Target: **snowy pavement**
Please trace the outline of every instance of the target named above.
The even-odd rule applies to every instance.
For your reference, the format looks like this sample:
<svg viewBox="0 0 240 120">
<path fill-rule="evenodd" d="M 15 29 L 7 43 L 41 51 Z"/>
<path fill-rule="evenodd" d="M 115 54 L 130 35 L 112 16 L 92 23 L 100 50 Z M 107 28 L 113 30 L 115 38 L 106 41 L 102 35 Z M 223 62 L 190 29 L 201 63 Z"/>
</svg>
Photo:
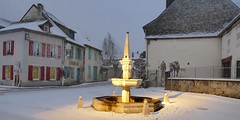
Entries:
<svg viewBox="0 0 240 120">
<path fill-rule="evenodd" d="M 209 120 L 240 120 L 240 100 L 236 99 L 212 95 L 182 92 L 175 91 L 171 92 L 170 91 L 166 91 L 162 88 L 149 88 L 145 89 L 137 88 L 131 88 L 132 95 L 139 96 L 144 96 L 161 99 L 162 100 L 165 92 L 169 93 L 171 104 L 166 106 L 158 112 L 153 112 L 149 115 L 145 116 L 141 114 L 120 114 L 112 112 L 103 112 L 95 111 L 91 106 L 92 98 L 99 96 L 111 95 L 113 91 L 116 91 L 119 96 L 121 93 L 121 88 L 112 86 L 110 82 L 106 82 L 102 83 L 94 83 L 84 84 L 76 86 L 67 87 L 27 88 L 15 88 L 0 86 L 0 120 L 81 120 L 134 120 L 132 119 L 141 120 Z M 83 100 L 83 104 L 84 108 L 80 109 L 77 109 L 78 96 L 82 96 Z"/>
</svg>

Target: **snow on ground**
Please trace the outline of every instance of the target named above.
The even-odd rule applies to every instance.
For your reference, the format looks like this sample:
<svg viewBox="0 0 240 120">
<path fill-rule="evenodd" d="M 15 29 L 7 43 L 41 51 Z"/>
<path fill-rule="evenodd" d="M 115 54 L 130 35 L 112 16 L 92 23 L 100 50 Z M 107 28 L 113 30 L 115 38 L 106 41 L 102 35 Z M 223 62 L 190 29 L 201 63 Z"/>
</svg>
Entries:
<svg viewBox="0 0 240 120">
<path fill-rule="evenodd" d="M 166 106 L 158 112 L 153 112 L 149 115 L 145 116 L 141 114 L 120 114 L 112 112 L 103 112 L 95 111 L 91 106 L 91 102 L 93 97 L 100 96 L 111 95 L 113 91 L 116 91 L 119 96 L 121 93 L 121 88 L 112 86 L 110 82 L 97 83 L 85 84 L 69 87 L 49 87 L 45 88 L 41 87 L 37 88 L 20 88 L 22 89 L 0 86 L 0 120 L 81 120 L 103 120 L 131 120 L 135 119 L 140 120 L 193 120 L 239 120 L 240 116 L 239 112 L 240 110 L 240 100 L 236 99 L 212 95 L 192 93 L 173 91 L 166 91 L 162 88 L 157 87 L 144 89 L 138 88 L 131 88 L 132 95 L 139 96 L 145 96 L 150 97 L 157 98 L 162 100 L 165 92 L 169 94 L 171 104 Z M 83 96 L 83 102 L 84 108 L 81 109 L 77 109 L 77 102 L 79 96 Z"/>
</svg>

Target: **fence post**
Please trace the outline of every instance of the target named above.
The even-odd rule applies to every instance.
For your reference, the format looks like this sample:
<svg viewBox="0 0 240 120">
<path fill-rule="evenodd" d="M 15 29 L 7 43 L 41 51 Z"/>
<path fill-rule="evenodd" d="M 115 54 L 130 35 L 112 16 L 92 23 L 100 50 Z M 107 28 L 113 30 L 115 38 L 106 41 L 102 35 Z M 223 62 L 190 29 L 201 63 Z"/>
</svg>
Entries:
<svg viewBox="0 0 240 120">
<path fill-rule="evenodd" d="M 214 65 L 213 68 L 213 79 L 214 77 L 214 71 L 215 73 L 214 69 Z"/>
<path fill-rule="evenodd" d="M 197 72 L 196 68 L 197 67 L 194 67 L 195 75 L 195 79 L 197 75 L 196 70 Z"/>
<path fill-rule="evenodd" d="M 156 87 L 158 87 L 158 80 L 157 71 L 156 69 L 156 74 L 155 72 L 156 75 L 156 79 L 155 77 L 156 81 Z"/>
</svg>

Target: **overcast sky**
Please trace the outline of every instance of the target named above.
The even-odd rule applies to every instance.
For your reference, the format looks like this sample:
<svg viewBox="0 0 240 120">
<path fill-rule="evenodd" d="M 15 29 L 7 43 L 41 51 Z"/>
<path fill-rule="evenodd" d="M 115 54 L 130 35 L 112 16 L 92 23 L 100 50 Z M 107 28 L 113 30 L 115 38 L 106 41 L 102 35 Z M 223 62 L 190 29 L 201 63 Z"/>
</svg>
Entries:
<svg viewBox="0 0 240 120">
<path fill-rule="evenodd" d="M 75 30 L 83 36 L 87 37 L 97 45 L 100 47 L 102 46 L 102 42 L 104 38 L 107 34 L 109 32 L 115 40 L 121 49 L 123 49 L 124 42 L 125 38 L 125 34 L 128 30 L 130 33 L 130 39 L 131 51 L 141 51 L 145 50 L 146 44 L 145 45 L 144 33 L 142 27 L 160 15 L 163 10 L 164 10 L 166 5 L 165 0 L 0 0 L 0 17 L 14 21 L 19 21 L 21 18 L 31 6 L 33 4 L 42 3 L 47 11 L 53 14 L 68 26 Z M 232 0 L 239 3 L 240 0 Z"/>
<path fill-rule="evenodd" d="M 32 4 L 42 3 L 47 11 L 53 14 L 68 26 L 75 30 L 84 36 L 88 37 L 98 45 L 102 47 L 102 42 L 104 38 L 107 34 L 109 32 L 115 40 L 121 49 L 123 49 L 124 42 L 125 38 L 125 34 L 128 30 L 130 33 L 130 39 L 131 51 L 141 51 L 145 50 L 145 44 L 144 33 L 142 27 L 157 17 L 165 8 L 165 0 L 0 0 L 0 17 L 14 21 L 19 21 L 24 14 L 25 14 Z"/>
</svg>

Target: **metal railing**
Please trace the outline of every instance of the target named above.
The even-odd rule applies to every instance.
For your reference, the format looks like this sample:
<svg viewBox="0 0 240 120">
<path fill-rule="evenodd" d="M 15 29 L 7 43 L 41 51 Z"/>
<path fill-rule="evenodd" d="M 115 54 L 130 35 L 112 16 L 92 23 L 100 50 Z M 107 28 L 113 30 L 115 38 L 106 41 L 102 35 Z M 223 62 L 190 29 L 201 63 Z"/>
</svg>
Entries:
<svg viewBox="0 0 240 120">
<path fill-rule="evenodd" d="M 231 79 L 240 79 L 240 67 L 235 66 L 229 67 L 211 66 L 205 66 L 201 67 L 196 67 L 180 68 L 179 72 L 175 71 L 175 76 L 173 71 L 171 74 L 172 77 L 189 78 L 214 78 Z M 147 79 L 152 85 L 150 86 L 164 86 L 165 82 L 165 72 L 170 72 L 168 71 L 163 72 L 159 69 L 155 70 L 149 70 L 148 73 Z"/>
<path fill-rule="evenodd" d="M 195 78 L 227 78 L 236 79 L 240 78 L 240 67 L 233 66 L 231 67 L 227 67 L 211 66 L 205 66 L 203 67 L 197 67 L 181 68 L 179 71 L 178 76 L 174 76 L 177 77 Z"/>
</svg>

